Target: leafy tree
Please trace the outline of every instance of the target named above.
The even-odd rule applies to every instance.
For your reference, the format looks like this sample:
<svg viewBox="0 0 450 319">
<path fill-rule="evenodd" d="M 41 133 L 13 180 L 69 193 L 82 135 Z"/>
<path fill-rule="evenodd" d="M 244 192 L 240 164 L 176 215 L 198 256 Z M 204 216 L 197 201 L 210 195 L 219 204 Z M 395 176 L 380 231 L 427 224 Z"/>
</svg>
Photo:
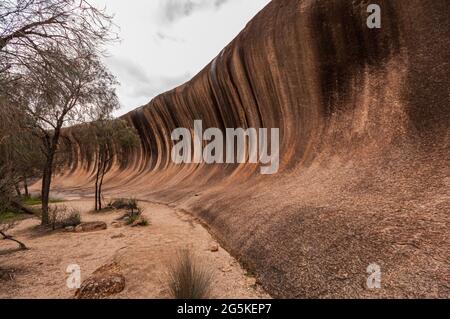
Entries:
<svg viewBox="0 0 450 319">
<path fill-rule="evenodd" d="M 25 207 L 21 207 L 19 201 L 16 197 L 21 195 L 19 184 L 23 183 L 26 197 L 28 195 L 27 178 L 35 178 L 40 176 L 40 171 L 43 161 L 43 156 L 39 146 L 39 140 L 27 130 L 22 128 L 21 123 L 23 119 L 22 114 L 15 113 L 13 109 L 0 102 L 0 204 L 0 212 L 20 210 L 26 211 Z M 15 189 L 17 194 L 15 195 L 13 191 Z"/>
<path fill-rule="evenodd" d="M 109 114 L 119 107 L 115 90 L 116 80 L 103 65 L 99 60 L 98 56 L 89 52 L 81 52 L 78 56 L 68 57 L 57 51 L 49 51 L 45 63 L 34 65 L 26 75 L 26 80 L 22 81 L 20 88 L 20 98 L 17 104 L 28 120 L 27 127 L 32 132 L 40 139 L 42 151 L 45 157 L 42 178 L 42 224 L 49 224 L 48 208 L 50 189 L 55 159 L 64 126 L 91 121 Z"/>
<path fill-rule="evenodd" d="M 27 134 L 20 135 L 14 130 L 1 137 L 6 151 L 11 144 L 4 141 L 6 135 L 11 142 L 14 134 L 15 153 L 22 153 L 36 150 L 33 140 L 31 150 L 27 144 L 28 133 L 33 135 L 38 141 L 39 149 L 44 157 L 42 168 L 42 224 L 49 224 L 48 207 L 50 187 L 55 164 L 55 158 L 61 146 L 62 131 L 64 127 L 105 117 L 119 106 L 115 92 L 116 80 L 100 61 L 102 44 L 116 39 L 113 29 L 112 17 L 92 6 L 85 0 L 2 0 L 0 4 L 0 103 L 8 108 L 10 114 L 18 115 L 19 119 L 16 123 L 18 128 L 27 130 Z M 25 163 L 16 162 L 8 151 L 8 159 L 1 163 L 0 169 L 7 172 L 4 179 L 5 192 L 10 192 L 10 185 L 17 185 L 16 172 L 31 170 Z M 24 181 L 29 176 L 21 176 Z"/>
</svg>

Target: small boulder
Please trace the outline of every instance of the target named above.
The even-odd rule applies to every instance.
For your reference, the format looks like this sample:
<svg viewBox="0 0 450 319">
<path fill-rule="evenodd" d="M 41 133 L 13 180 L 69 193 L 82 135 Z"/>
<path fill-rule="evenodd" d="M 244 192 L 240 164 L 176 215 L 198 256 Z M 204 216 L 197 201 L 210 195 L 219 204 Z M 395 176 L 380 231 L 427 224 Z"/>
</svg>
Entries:
<svg viewBox="0 0 450 319">
<path fill-rule="evenodd" d="M 230 266 L 227 267 L 224 267 L 220 269 L 221 271 L 225 273 L 230 272 L 234 269 Z"/>
<path fill-rule="evenodd" d="M 87 223 L 82 223 L 75 227 L 75 231 L 78 232 L 89 232 L 103 230 L 107 229 L 107 224 L 104 222 L 85 222 Z"/>
<path fill-rule="evenodd" d="M 75 298 L 80 299 L 97 299 L 106 298 L 112 295 L 119 293 L 124 290 L 125 286 L 125 280 L 124 276 L 120 273 L 120 269 L 116 263 L 112 263 L 101 267 L 93 273 L 93 275 L 83 282 L 80 288 L 75 292 Z"/>
<path fill-rule="evenodd" d="M 219 245 L 217 244 L 212 244 L 210 248 L 210 251 L 213 252 L 218 252 L 219 250 Z"/>
<path fill-rule="evenodd" d="M 65 226 L 65 231 L 68 232 L 73 232 L 75 229 L 75 227 L 71 226 L 67 226 L 66 228 Z"/>
<path fill-rule="evenodd" d="M 121 228 L 123 226 L 122 223 L 121 223 L 117 221 L 113 221 L 111 224 L 112 227 L 115 228 Z"/>
</svg>

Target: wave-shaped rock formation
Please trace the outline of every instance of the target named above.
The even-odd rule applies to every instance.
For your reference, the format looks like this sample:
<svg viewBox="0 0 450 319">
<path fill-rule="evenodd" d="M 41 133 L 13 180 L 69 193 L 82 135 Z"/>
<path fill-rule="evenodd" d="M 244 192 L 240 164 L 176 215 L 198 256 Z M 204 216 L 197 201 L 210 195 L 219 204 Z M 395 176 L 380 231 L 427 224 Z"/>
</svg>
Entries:
<svg viewBox="0 0 450 319">
<path fill-rule="evenodd" d="M 450 161 L 449 51 L 448 47 L 450 7 L 447 0 L 373 1 L 307 0 L 274 0 L 255 17 L 237 37 L 217 57 L 189 82 L 157 97 L 148 104 L 123 117 L 137 129 L 142 146 L 130 156 L 127 167 L 113 168 L 104 183 L 109 195 L 129 195 L 170 204 L 196 215 L 226 247 L 259 277 L 259 281 L 275 297 L 449 297 Z M 171 160 L 171 131 L 178 127 L 193 128 L 194 119 L 202 119 L 204 128 L 251 127 L 280 128 L 280 172 L 274 175 L 261 175 L 257 164 L 191 164 L 175 165 Z M 71 170 L 56 179 L 57 188 L 89 190 L 92 184 L 92 174 L 81 146 Z M 369 29 L 366 24 L 368 5 L 373 2 L 381 5 L 382 29 Z M 381 267 L 381 289 L 366 288 L 367 268 L 373 262 Z"/>
</svg>

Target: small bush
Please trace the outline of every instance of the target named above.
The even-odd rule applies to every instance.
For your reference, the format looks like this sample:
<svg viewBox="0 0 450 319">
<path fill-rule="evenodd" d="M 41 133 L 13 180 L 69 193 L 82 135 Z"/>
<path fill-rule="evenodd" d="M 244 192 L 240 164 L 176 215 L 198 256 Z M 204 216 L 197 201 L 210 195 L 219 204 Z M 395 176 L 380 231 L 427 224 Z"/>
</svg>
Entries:
<svg viewBox="0 0 450 319">
<path fill-rule="evenodd" d="M 69 208 L 64 205 L 56 205 L 50 209 L 49 213 L 49 217 L 53 230 L 57 228 L 62 228 L 71 226 L 75 227 L 81 223 L 81 215 L 79 211 L 73 208 Z"/>
<path fill-rule="evenodd" d="M 111 201 L 107 206 L 114 209 L 121 209 L 126 210 L 126 213 L 121 217 L 117 220 L 124 220 L 126 225 L 139 226 L 145 226 L 149 225 L 149 220 L 142 215 L 143 209 L 138 205 L 138 201 L 133 198 L 125 199 L 127 198 L 118 198 L 120 199 L 115 199 Z"/>
<path fill-rule="evenodd" d="M 128 215 L 125 218 L 125 222 L 127 225 L 131 225 L 132 224 L 140 218 L 140 216 L 135 214 L 131 215 L 126 214 Z"/>
<path fill-rule="evenodd" d="M 148 226 L 150 224 L 147 218 L 143 216 L 142 215 L 139 221 L 139 223 L 137 223 L 137 226 Z"/>
<path fill-rule="evenodd" d="M 149 223 L 148 219 L 141 215 L 139 215 L 133 214 L 135 215 L 127 216 L 126 220 L 126 224 L 128 225 L 137 226 L 148 226 L 149 224 Z"/>
<path fill-rule="evenodd" d="M 81 224 L 81 216 L 79 212 L 77 211 L 72 211 L 63 219 L 61 221 L 62 226 L 65 227 L 71 226 L 75 227 Z"/>
<path fill-rule="evenodd" d="M 173 264 L 169 266 L 168 279 L 168 283 L 171 295 L 176 299 L 206 299 L 210 297 L 213 275 L 212 271 L 201 265 L 197 261 L 189 250 L 183 250 L 178 252 L 178 253 Z"/>
<path fill-rule="evenodd" d="M 149 222 L 147 218 L 142 215 L 143 210 L 142 209 L 142 208 L 138 206 L 136 210 L 128 211 L 123 218 L 124 219 L 126 224 L 128 225 L 137 226 L 145 226 L 149 225 Z"/>
<path fill-rule="evenodd" d="M 133 211 L 138 209 L 138 203 L 136 199 L 132 198 L 127 199 L 125 198 L 118 198 L 120 199 L 115 199 L 111 201 L 108 205 L 110 207 L 117 209 L 125 209 Z"/>
</svg>

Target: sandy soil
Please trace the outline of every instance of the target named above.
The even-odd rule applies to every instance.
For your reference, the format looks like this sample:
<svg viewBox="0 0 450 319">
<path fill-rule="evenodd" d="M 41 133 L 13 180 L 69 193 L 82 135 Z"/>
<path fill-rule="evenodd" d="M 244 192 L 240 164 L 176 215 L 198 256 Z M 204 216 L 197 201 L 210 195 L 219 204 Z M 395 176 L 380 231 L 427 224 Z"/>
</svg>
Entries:
<svg viewBox="0 0 450 319">
<path fill-rule="evenodd" d="M 149 219 L 151 224 L 145 227 L 136 227 L 124 226 L 120 228 L 113 228 L 110 224 L 124 213 L 119 211 L 97 214 L 89 213 L 94 202 L 90 198 L 66 201 L 65 205 L 78 208 L 82 213 L 82 221 L 105 221 L 108 225 L 107 230 L 88 233 L 76 233 L 61 231 L 52 232 L 44 231 L 38 227 L 39 223 L 38 219 L 28 219 L 21 222 L 10 233 L 26 243 L 30 250 L 17 252 L 15 243 L 7 241 L 0 241 L 0 268 L 9 275 L 0 278 L 0 298 L 72 298 L 76 292 L 66 287 L 67 274 L 66 269 L 69 264 L 79 264 L 83 281 L 98 268 L 110 262 L 118 263 L 126 280 L 125 290 L 112 297 L 123 298 L 170 298 L 165 279 L 167 267 L 179 249 L 189 248 L 198 258 L 214 271 L 214 282 L 212 296 L 219 298 L 266 298 L 270 297 L 256 283 L 256 279 L 250 276 L 221 246 L 218 252 L 212 252 L 211 247 L 217 244 L 208 232 L 189 215 L 160 204 L 141 202 L 145 216 Z"/>
</svg>

